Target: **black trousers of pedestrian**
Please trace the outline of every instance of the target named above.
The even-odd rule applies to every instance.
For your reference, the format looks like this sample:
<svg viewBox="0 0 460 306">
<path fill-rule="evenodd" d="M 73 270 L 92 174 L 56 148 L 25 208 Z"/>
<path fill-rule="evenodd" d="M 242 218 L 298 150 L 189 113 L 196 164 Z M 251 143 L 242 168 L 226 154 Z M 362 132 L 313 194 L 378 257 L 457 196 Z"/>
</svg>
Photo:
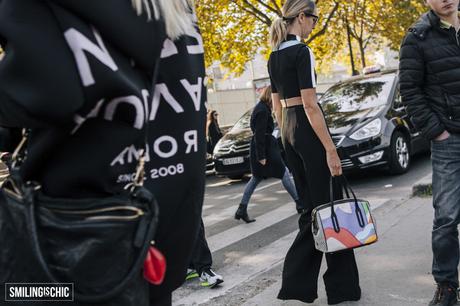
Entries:
<svg viewBox="0 0 460 306">
<path fill-rule="evenodd" d="M 284 300 L 294 299 L 309 303 L 313 302 L 317 297 L 317 289 L 318 277 L 323 256 L 322 252 L 316 250 L 311 229 L 311 212 L 315 207 L 330 202 L 329 186 L 330 172 L 327 165 L 325 149 L 308 121 L 303 106 L 296 106 L 283 109 L 283 116 L 282 139 L 288 161 L 292 169 L 300 198 L 307 210 L 299 219 L 299 231 L 285 258 L 282 279 L 282 287 L 277 298 Z M 323 276 L 329 304 L 336 304 L 344 301 L 359 300 L 361 295 L 358 271 L 353 250 L 325 254 L 328 268 Z M 334 195 L 336 199 L 342 198 L 342 192 L 339 183 L 334 182 Z"/>
<path fill-rule="evenodd" d="M 193 251 L 192 256 L 191 262 L 189 268 L 197 271 L 199 275 L 205 270 L 212 267 L 212 255 L 207 243 L 205 235 L 205 231 L 204 226 L 202 219 L 201 218 L 201 222 L 198 234 Z"/>
</svg>

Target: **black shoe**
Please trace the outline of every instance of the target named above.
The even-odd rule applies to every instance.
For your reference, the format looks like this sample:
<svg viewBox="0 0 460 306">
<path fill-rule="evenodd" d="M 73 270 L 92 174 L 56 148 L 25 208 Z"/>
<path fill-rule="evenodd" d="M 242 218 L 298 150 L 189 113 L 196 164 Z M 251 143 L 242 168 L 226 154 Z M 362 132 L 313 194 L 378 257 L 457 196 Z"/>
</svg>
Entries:
<svg viewBox="0 0 460 306">
<path fill-rule="evenodd" d="M 429 304 L 429 306 L 452 306 L 457 304 L 457 288 L 454 287 L 448 284 L 438 284 L 436 291 L 432 300 Z"/>
<path fill-rule="evenodd" d="M 297 200 L 295 201 L 296 205 L 296 209 L 298 214 L 301 214 L 305 212 L 306 210 L 300 200 Z"/>
<path fill-rule="evenodd" d="M 240 204 L 235 214 L 235 218 L 236 220 L 240 220 L 241 219 L 247 223 L 255 222 L 257 220 L 253 219 L 250 219 L 247 212 L 247 205 L 242 205 Z"/>
</svg>

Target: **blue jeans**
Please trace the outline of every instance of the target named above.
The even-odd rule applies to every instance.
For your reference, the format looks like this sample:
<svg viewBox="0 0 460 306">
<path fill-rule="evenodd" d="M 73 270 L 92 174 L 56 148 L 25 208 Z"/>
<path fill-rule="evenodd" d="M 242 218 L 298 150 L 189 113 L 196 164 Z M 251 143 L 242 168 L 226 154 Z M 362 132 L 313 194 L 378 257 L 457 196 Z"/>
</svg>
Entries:
<svg viewBox="0 0 460 306">
<path fill-rule="evenodd" d="M 242 199 L 240 204 L 243 205 L 248 205 L 250 199 L 254 191 L 258 185 L 262 180 L 262 178 L 257 178 L 259 177 L 252 176 L 250 180 L 248 182 L 245 188 Z M 282 179 L 282 183 L 284 187 L 288 192 L 292 198 L 296 201 L 299 199 L 293 182 L 291 178 L 290 177 L 288 169 L 286 168 Z"/>
<path fill-rule="evenodd" d="M 432 242 L 433 258 L 432 273 L 437 283 L 448 283 L 457 287 L 459 283 L 458 278 L 459 250 L 458 225 L 460 222 L 460 134 L 452 134 L 448 139 L 441 141 L 432 141 L 431 147 L 432 153 L 433 181 L 433 194 L 434 218 L 432 236 Z"/>
</svg>

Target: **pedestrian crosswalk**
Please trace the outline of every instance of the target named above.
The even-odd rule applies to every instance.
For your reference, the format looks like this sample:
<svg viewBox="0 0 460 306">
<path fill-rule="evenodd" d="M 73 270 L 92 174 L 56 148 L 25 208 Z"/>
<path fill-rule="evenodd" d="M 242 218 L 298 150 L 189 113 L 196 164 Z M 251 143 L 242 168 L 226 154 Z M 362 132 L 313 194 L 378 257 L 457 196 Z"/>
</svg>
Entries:
<svg viewBox="0 0 460 306">
<path fill-rule="evenodd" d="M 294 207 L 295 207 L 293 203 L 289 203 L 284 205 L 279 208 L 269 212 L 257 218 L 257 222 L 246 224 L 240 222 L 240 224 L 227 230 L 213 236 L 207 238 L 208 244 L 211 250 L 214 252 L 218 251 L 229 245 L 247 237 L 264 229 L 291 216 L 295 215 Z"/>
<path fill-rule="evenodd" d="M 255 192 L 255 196 L 249 205 L 249 214 L 257 219 L 255 223 L 246 224 L 232 219 L 238 204 L 235 200 L 242 192 L 244 188 L 244 183 L 230 186 L 225 190 L 225 184 L 213 183 L 213 188 L 219 188 L 219 192 L 212 193 L 208 192 L 204 202 L 203 219 L 208 234 L 207 241 L 213 256 L 213 268 L 224 277 L 224 282 L 220 288 L 210 289 L 200 287 L 198 280 L 186 283 L 173 293 L 173 305 L 261 305 L 262 301 L 267 301 L 266 295 L 273 296 L 273 305 L 285 305 L 275 299 L 280 285 L 279 280 L 261 289 L 254 289 L 252 295 L 242 297 L 238 292 L 240 288 L 244 288 L 248 285 L 263 282 L 265 274 L 273 270 L 281 271 L 284 258 L 297 233 L 297 214 L 294 203 L 287 193 L 282 192 L 283 188 L 279 180 L 269 180 L 263 182 Z M 368 198 L 373 210 L 384 204 L 390 199 L 378 198 Z M 212 228 L 218 230 L 208 231 Z M 220 301 L 227 298 L 224 302 Z"/>
</svg>

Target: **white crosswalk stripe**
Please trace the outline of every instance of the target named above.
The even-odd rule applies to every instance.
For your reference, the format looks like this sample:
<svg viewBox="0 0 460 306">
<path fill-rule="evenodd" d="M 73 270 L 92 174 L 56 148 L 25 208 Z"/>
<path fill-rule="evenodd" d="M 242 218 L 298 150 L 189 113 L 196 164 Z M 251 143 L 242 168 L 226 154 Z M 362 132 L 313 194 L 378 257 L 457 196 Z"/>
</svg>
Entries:
<svg viewBox="0 0 460 306">
<path fill-rule="evenodd" d="M 223 248 L 262 230 L 273 225 L 274 224 L 296 214 L 295 207 L 292 202 L 281 206 L 281 207 L 263 215 L 258 217 L 256 222 L 248 224 L 241 223 L 241 224 L 232 228 L 210 237 L 207 240 L 209 246 L 212 251 L 215 252 Z"/>
</svg>

